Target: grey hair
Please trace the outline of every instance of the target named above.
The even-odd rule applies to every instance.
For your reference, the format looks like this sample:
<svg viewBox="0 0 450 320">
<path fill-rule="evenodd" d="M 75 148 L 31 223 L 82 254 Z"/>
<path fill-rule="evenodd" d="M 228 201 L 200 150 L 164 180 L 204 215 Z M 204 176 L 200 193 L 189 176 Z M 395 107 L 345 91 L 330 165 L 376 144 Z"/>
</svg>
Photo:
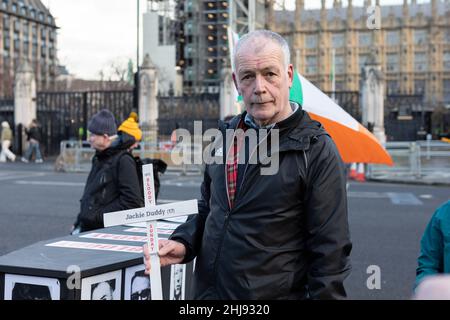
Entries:
<svg viewBox="0 0 450 320">
<path fill-rule="evenodd" d="M 235 48 L 234 52 L 233 61 L 233 65 L 232 67 L 235 71 L 236 63 L 236 58 L 237 54 L 243 45 L 251 40 L 258 38 L 264 38 L 270 40 L 274 43 L 278 45 L 282 51 L 284 59 L 285 68 L 287 69 L 291 62 L 291 56 L 289 46 L 286 40 L 282 36 L 275 32 L 268 30 L 256 30 L 246 34 L 240 38 Z"/>
</svg>

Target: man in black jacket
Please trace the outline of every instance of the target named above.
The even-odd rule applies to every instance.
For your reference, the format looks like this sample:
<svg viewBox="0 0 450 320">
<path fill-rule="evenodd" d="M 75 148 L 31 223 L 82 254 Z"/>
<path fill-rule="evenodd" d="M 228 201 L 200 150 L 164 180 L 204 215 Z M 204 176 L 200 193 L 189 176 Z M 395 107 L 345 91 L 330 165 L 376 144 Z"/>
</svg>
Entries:
<svg viewBox="0 0 450 320">
<path fill-rule="evenodd" d="M 202 198 L 199 202 L 199 214 L 191 217 L 172 234 L 169 240 L 161 240 L 159 251 L 161 265 L 189 262 L 196 258 L 194 281 L 194 298 L 199 299 L 339 299 L 347 297 L 343 283 L 350 272 L 349 256 L 352 247 L 349 232 L 344 167 L 335 145 L 320 123 L 313 121 L 300 105 L 289 101 L 289 90 L 292 85 L 294 72 L 290 59 L 289 48 L 285 40 L 277 34 L 266 30 L 260 30 L 248 34 L 241 38 L 236 48 L 233 78 L 238 91 L 243 100 L 247 111 L 228 122 L 220 125 L 221 136 L 230 142 L 231 136 L 225 134 L 231 128 L 235 132 L 229 148 L 222 147 L 224 152 L 214 151 L 223 155 L 224 161 L 207 165 L 201 190 Z M 239 139 L 236 129 L 260 135 L 265 132 L 267 138 L 276 141 L 275 136 L 279 137 L 279 145 L 272 144 L 268 154 L 277 155 L 278 170 L 269 175 L 263 174 L 264 164 L 261 158 L 257 163 L 251 163 L 252 155 L 262 142 L 253 150 Z M 144 252 L 147 274 L 150 268 L 148 250 L 144 245 Z"/>
<path fill-rule="evenodd" d="M 128 150 L 128 146 L 117 139 L 117 128 L 114 117 L 110 111 L 104 109 L 93 116 L 88 125 L 89 137 L 90 145 L 97 151 L 92 160 L 92 167 L 87 180 L 83 195 L 80 201 L 80 212 L 74 225 L 72 234 L 83 232 L 95 229 L 103 228 L 103 214 L 106 213 L 136 208 L 144 206 L 143 195 L 139 183 L 135 162 Z"/>
<path fill-rule="evenodd" d="M 33 119 L 30 124 L 28 129 L 24 129 L 27 135 L 27 139 L 29 146 L 23 157 L 21 158 L 22 162 L 28 163 L 31 159 L 34 151 L 35 153 L 35 163 L 43 163 L 42 155 L 40 149 L 41 133 L 40 128 L 36 119 Z"/>
</svg>

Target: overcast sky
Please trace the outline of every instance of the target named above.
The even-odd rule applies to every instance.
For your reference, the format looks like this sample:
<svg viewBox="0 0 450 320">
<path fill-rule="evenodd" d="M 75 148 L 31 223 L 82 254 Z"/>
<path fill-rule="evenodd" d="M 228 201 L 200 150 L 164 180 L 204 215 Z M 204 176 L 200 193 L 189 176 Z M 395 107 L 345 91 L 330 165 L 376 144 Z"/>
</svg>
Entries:
<svg viewBox="0 0 450 320">
<path fill-rule="evenodd" d="M 66 66 L 70 73 L 82 78 L 94 79 L 99 77 L 99 71 L 106 68 L 113 61 L 126 63 L 129 59 L 136 60 L 137 16 L 137 1 L 129 0 L 42 0 L 45 6 L 49 7 L 58 27 L 58 57 L 61 64 Z M 308 8 L 320 8 L 320 0 L 306 0 L 304 5 Z M 381 4 L 402 4 L 403 0 L 380 0 Z M 140 13 L 146 12 L 146 0 L 140 0 Z M 354 5 L 362 5 L 363 0 L 353 0 Z M 334 0 L 327 0 L 327 6 L 331 6 Z M 344 6 L 348 5 L 347 0 L 343 0 Z M 291 0 L 290 3 L 295 3 L 295 0 Z M 419 1 L 418 3 L 430 1 Z M 142 60 L 142 53 L 140 59 Z"/>
</svg>

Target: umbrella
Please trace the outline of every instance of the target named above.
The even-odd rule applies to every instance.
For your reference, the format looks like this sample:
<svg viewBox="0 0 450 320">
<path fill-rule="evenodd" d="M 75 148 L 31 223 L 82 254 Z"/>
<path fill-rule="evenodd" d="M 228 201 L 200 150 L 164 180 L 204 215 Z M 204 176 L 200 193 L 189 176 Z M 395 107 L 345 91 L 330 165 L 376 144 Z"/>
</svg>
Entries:
<svg viewBox="0 0 450 320">
<path fill-rule="evenodd" d="M 368 163 L 393 165 L 393 160 L 375 136 L 330 98 L 320 90 L 298 73 L 295 71 L 293 85 L 291 89 L 290 100 L 294 101 L 302 105 L 303 109 L 308 112 L 311 118 L 320 122 L 333 139 L 344 162 L 349 163 Z"/>
</svg>

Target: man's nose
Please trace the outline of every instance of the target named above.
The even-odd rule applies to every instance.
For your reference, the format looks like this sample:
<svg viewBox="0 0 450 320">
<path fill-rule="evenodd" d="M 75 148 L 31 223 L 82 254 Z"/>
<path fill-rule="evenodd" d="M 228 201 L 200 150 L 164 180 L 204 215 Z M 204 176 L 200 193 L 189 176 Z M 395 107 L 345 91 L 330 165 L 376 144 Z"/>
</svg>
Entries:
<svg viewBox="0 0 450 320">
<path fill-rule="evenodd" d="M 257 96 L 258 95 L 262 94 L 266 92 L 265 79 L 260 75 L 256 75 L 255 79 L 255 83 L 254 92 Z"/>
</svg>

